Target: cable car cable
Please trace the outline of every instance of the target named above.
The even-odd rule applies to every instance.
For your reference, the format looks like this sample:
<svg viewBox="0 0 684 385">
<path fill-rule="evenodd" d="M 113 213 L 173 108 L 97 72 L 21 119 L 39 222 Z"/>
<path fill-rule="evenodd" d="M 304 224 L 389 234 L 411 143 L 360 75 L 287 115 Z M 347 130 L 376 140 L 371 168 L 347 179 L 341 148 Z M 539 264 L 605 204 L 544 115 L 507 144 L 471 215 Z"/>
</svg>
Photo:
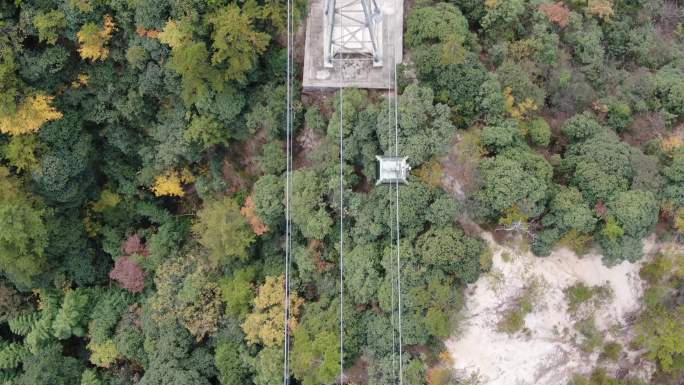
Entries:
<svg viewBox="0 0 684 385">
<path fill-rule="evenodd" d="M 396 205 L 395 209 L 396 227 L 396 249 L 397 279 L 398 301 L 398 332 L 399 338 L 398 342 L 399 360 L 399 385 L 403 385 L 403 375 L 402 322 L 402 303 L 401 280 L 401 266 L 400 257 L 401 253 L 400 248 L 400 223 L 399 212 L 400 208 L 399 191 L 399 181 L 397 180 L 395 185 L 396 191 Z M 394 102 L 395 106 L 394 110 L 395 126 L 395 156 L 398 157 L 398 148 L 399 144 L 398 137 L 398 103 L 397 78 L 396 47 L 394 47 L 393 58 L 394 84 Z"/>
<path fill-rule="evenodd" d="M 285 235 L 285 291 L 284 306 L 285 310 L 284 321 L 284 346 L 283 369 L 283 385 L 289 385 L 289 375 L 290 337 L 289 333 L 290 315 L 290 282 L 291 248 L 291 206 L 292 184 L 292 74 L 292 47 L 293 43 L 292 16 L 292 0 L 287 0 L 287 44 L 286 77 L 286 171 L 285 201 L 286 209 L 285 214 L 286 218 Z"/>
</svg>

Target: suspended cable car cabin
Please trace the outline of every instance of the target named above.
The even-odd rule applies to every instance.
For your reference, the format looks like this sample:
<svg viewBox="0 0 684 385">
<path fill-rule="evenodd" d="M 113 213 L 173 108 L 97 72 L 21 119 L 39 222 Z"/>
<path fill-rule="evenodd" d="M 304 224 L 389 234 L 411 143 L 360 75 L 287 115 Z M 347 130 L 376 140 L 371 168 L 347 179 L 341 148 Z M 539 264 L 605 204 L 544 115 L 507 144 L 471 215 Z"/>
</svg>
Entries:
<svg viewBox="0 0 684 385">
<path fill-rule="evenodd" d="M 407 161 L 408 157 L 398 157 L 376 156 L 378 163 L 378 179 L 375 185 L 386 184 L 407 184 L 407 178 L 411 169 L 411 168 Z"/>
</svg>

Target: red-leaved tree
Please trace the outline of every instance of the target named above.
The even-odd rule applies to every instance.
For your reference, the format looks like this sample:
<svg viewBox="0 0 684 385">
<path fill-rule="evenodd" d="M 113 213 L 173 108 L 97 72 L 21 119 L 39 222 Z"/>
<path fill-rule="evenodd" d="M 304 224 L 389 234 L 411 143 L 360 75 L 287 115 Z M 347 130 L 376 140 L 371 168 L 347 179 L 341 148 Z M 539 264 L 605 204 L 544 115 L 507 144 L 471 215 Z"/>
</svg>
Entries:
<svg viewBox="0 0 684 385">
<path fill-rule="evenodd" d="M 141 268 L 137 262 L 129 257 L 123 256 L 116 261 L 114 267 L 109 274 L 110 279 L 117 281 L 121 287 L 134 293 L 140 293 L 144 288 L 144 279 L 146 275 L 145 271 Z"/>
<path fill-rule="evenodd" d="M 561 27 L 566 27 L 569 21 L 570 11 L 568 8 L 563 2 L 560 1 L 554 4 L 542 4 L 539 8 L 541 12 L 545 14 L 550 21 L 555 23 Z"/>
<path fill-rule="evenodd" d="M 122 251 L 124 255 L 133 255 L 135 254 L 144 256 L 148 256 L 148 251 L 145 245 L 138 234 L 133 234 L 126 239 L 123 243 L 121 247 Z"/>
</svg>

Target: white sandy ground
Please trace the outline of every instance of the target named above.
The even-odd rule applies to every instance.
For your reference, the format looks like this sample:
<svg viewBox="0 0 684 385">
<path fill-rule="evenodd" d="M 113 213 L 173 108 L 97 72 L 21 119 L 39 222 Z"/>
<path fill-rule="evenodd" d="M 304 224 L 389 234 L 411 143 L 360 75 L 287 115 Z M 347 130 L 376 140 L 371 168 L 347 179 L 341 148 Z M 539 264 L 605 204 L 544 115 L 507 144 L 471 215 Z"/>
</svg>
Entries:
<svg viewBox="0 0 684 385">
<path fill-rule="evenodd" d="M 599 352 L 588 355 L 580 349 L 573 325 L 578 319 L 568 313 L 563 289 L 579 281 L 589 285 L 602 285 L 608 283 L 614 293 L 613 297 L 593 312 L 598 329 L 607 331 L 605 341 L 616 341 L 627 347 L 631 336 L 631 329 L 628 325 L 628 316 L 638 310 L 643 286 L 638 274 L 641 264 L 623 263 L 610 269 L 604 266 L 599 255 L 591 254 L 579 258 L 568 249 L 557 249 L 549 257 L 541 258 L 496 244 L 490 233 L 484 232 L 483 236 L 494 250 L 493 270 L 467 289 L 465 317 L 460 327 L 461 332 L 446 342 L 457 372 L 463 374 L 479 373 L 483 385 L 565 385 L 574 373 L 588 373 L 596 366 Z M 526 317 L 525 323 L 530 333 L 519 333 L 512 336 L 495 331 L 504 312 L 519 295 L 522 289 L 535 277 L 544 283 L 534 311 Z M 648 363 L 638 362 L 638 354 L 632 352 L 621 359 L 623 369 L 646 378 L 653 369 Z M 656 247 L 653 237 L 644 241 L 644 254 L 652 254 Z M 512 256 L 505 262 L 501 256 L 505 252 Z"/>
</svg>

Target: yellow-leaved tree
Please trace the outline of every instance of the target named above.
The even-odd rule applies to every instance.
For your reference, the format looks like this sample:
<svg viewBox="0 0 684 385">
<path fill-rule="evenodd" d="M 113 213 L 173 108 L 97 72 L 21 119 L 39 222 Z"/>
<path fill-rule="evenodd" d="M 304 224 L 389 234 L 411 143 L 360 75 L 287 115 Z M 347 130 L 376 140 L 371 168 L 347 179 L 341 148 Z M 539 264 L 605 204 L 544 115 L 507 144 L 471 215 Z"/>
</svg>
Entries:
<svg viewBox="0 0 684 385">
<path fill-rule="evenodd" d="M 89 59 L 93 61 L 102 60 L 106 59 L 108 57 L 109 49 L 107 45 L 112 35 L 116 29 L 116 25 L 111 16 L 105 14 L 102 28 L 92 22 L 85 24 L 77 34 L 78 39 L 81 46 L 78 49 L 80 56 L 84 59 Z"/>
<path fill-rule="evenodd" d="M 168 45 L 173 49 L 181 48 L 192 42 L 192 31 L 191 27 L 188 23 L 172 20 L 168 20 L 162 32 L 158 33 L 158 37 L 161 42 Z"/>
<path fill-rule="evenodd" d="M 684 141 L 682 138 L 673 135 L 673 136 L 661 140 L 660 145 L 663 152 L 672 158 L 677 151 L 684 145 Z"/>
<path fill-rule="evenodd" d="M 185 195 L 182 184 L 194 182 L 194 178 L 190 172 L 186 170 L 179 172 L 175 170 L 171 170 L 164 174 L 156 177 L 152 190 L 155 196 L 159 197 L 162 196 L 172 196 L 181 197 Z"/>
<path fill-rule="evenodd" d="M 681 234 L 684 234 L 684 207 L 680 207 L 682 208 L 677 209 L 674 214 L 674 227 L 677 232 Z"/>
<path fill-rule="evenodd" d="M 259 287 L 257 296 L 253 302 L 254 307 L 253 312 L 248 315 L 245 321 L 241 326 L 246 335 L 246 339 L 249 344 L 262 344 L 268 347 L 278 346 L 282 346 L 284 339 L 283 331 L 285 323 L 284 318 L 285 312 L 285 308 L 283 304 L 283 299 L 285 291 L 285 280 L 283 275 L 276 277 L 266 277 L 265 283 Z M 299 298 L 295 293 L 290 293 L 290 311 L 289 328 L 292 332 L 297 328 L 298 324 L 297 318 L 300 312 L 300 308 L 303 303 L 303 299 Z"/>
<path fill-rule="evenodd" d="M 533 99 L 528 97 L 521 101 L 522 102 L 517 103 L 510 87 L 506 87 L 503 91 L 506 107 L 507 110 L 512 117 L 518 120 L 526 120 L 531 116 L 529 116 L 532 111 L 536 111 L 538 107 Z"/>
<path fill-rule="evenodd" d="M 18 135 L 37 132 L 44 123 L 60 119 L 63 115 L 51 105 L 53 97 L 38 93 L 34 96 L 30 96 L 25 99 L 13 115 L 4 116 L 0 117 L 0 132 L 4 134 L 14 135 Z"/>
<path fill-rule="evenodd" d="M 605 20 L 608 20 L 614 15 L 613 4 L 612 0 L 588 0 L 586 11 L 588 14 L 597 16 Z"/>
<path fill-rule="evenodd" d="M 105 368 L 109 368 L 111 364 L 115 362 L 119 355 L 118 349 L 117 349 L 116 344 L 112 339 L 108 339 L 102 343 L 95 343 L 94 341 L 90 341 L 87 346 L 91 353 L 90 358 L 90 362 L 97 366 Z"/>
</svg>

